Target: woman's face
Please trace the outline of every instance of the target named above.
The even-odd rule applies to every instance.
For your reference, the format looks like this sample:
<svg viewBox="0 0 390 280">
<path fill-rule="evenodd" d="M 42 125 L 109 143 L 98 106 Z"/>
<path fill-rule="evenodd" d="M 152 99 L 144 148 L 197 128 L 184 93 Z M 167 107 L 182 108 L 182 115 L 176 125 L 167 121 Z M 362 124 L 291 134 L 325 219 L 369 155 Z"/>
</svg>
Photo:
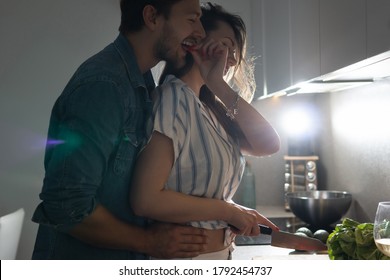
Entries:
<svg viewBox="0 0 390 280">
<path fill-rule="evenodd" d="M 214 39 L 215 41 L 219 41 L 228 48 L 228 56 L 226 64 L 226 68 L 224 72 L 224 74 L 226 74 L 230 68 L 236 66 L 236 65 L 238 61 L 238 47 L 233 30 L 230 26 L 230 25 L 225 22 L 219 20 L 218 25 L 219 26 L 215 30 L 209 31 L 207 37 Z"/>
</svg>

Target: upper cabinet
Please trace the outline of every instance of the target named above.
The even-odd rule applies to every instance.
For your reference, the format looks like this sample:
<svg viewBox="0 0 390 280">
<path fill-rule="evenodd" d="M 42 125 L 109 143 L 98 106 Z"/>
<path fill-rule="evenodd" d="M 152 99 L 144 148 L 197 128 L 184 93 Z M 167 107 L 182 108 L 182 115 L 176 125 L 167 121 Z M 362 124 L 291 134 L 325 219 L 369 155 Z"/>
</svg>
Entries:
<svg viewBox="0 0 390 280">
<path fill-rule="evenodd" d="M 320 66 L 321 74 L 327 73 L 354 63 L 367 57 L 366 44 L 367 46 L 366 31 L 367 22 L 366 9 L 366 0 L 321 0 L 319 3 L 319 23 L 320 45 Z"/>
<path fill-rule="evenodd" d="M 379 53 L 386 51 L 390 49 L 390 0 L 366 0 L 367 14 L 367 53 L 368 57 L 373 56 Z"/>
<path fill-rule="evenodd" d="M 258 57 L 256 61 L 256 76 L 258 87 L 256 97 L 262 97 L 293 85 L 339 69 L 390 49 L 390 1 L 386 0 L 253 0 L 249 1 L 252 6 L 250 19 L 252 42 L 254 47 L 253 52 Z"/>
<path fill-rule="evenodd" d="M 229 11 L 240 15 L 247 24 L 249 53 L 255 56 L 255 74 L 257 85 L 255 99 L 266 96 L 304 81 L 307 81 L 326 74 L 389 50 L 390 46 L 390 0 L 240 0 L 214 0 L 213 3 L 218 3 Z"/>
</svg>

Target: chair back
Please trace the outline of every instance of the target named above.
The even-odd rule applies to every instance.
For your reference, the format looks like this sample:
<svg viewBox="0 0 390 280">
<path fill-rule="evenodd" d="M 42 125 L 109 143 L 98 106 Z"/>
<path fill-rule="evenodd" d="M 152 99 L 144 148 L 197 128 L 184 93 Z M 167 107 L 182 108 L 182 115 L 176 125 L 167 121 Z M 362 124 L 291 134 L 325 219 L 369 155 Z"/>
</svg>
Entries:
<svg viewBox="0 0 390 280">
<path fill-rule="evenodd" d="M 16 211 L 7 215 L 0 217 L 0 260 L 12 260 L 16 258 L 17 251 L 23 224 L 25 213 L 24 209 L 22 207 Z"/>
</svg>

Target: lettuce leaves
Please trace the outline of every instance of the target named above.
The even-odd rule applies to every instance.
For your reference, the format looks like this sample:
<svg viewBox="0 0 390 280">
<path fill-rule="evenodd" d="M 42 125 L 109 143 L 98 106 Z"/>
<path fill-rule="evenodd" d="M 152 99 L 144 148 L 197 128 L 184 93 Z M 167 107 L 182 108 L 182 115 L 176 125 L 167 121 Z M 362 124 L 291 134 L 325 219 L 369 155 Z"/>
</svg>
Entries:
<svg viewBox="0 0 390 280">
<path fill-rule="evenodd" d="M 360 223 L 349 218 L 345 218 L 342 222 L 342 224 L 338 224 L 335 229 L 329 236 L 327 240 L 328 252 L 329 258 L 332 260 L 390 260 L 390 257 L 388 257 L 379 251 L 376 246 L 373 236 L 373 230 L 374 226 L 373 223 Z"/>
</svg>

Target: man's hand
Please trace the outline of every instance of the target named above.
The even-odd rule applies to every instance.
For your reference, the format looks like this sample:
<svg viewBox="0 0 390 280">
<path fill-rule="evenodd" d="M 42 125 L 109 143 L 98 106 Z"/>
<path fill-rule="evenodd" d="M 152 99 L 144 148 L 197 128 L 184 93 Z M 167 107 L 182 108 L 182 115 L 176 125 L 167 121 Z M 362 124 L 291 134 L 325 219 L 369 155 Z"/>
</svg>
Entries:
<svg viewBox="0 0 390 280">
<path fill-rule="evenodd" d="M 204 230 L 204 229 L 178 225 L 161 223 L 156 223 L 151 225 L 147 230 L 148 234 L 147 241 L 147 254 L 155 258 L 165 259 L 178 258 L 188 258 L 195 257 L 204 252 L 208 240 Z"/>
</svg>

